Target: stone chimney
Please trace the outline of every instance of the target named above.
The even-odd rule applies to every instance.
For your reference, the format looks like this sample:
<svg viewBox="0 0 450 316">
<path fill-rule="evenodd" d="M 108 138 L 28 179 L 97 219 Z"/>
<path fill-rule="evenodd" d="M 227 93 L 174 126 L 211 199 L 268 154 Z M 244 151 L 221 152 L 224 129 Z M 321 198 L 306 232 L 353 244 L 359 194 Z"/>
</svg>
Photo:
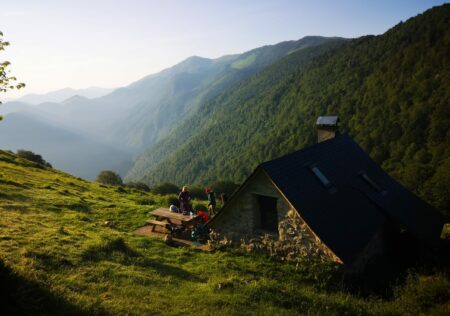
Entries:
<svg viewBox="0 0 450 316">
<path fill-rule="evenodd" d="M 338 133 L 338 128 L 339 118 L 336 116 L 319 116 L 316 122 L 316 126 L 318 134 L 318 143 L 334 138 Z"/>
</svg>

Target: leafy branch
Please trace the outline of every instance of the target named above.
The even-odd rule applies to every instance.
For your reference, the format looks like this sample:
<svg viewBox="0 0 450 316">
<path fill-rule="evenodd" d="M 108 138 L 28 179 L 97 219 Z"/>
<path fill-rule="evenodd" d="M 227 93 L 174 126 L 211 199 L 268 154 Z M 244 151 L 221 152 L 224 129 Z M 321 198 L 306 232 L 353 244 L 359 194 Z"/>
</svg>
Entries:
<svg viewBox="0 0 450 316">
<path fill-rule="evenodd" d="M 10 70 L 7 68 L 11 65 L 9 61 L 2 61 L 4 62 L 0 62 L 0 93 L 5 93 L 8 91 L 15 89 L 20 89 L 25 87 L 25 83 L 17 83 L 17 78 L 14 76 L 10 75 Z M 8 42 L 3 40 L 3 34 L 0 30 L 0 51 L 6 50 L 5 49 L 5 47 L 9 46 L 11 44 Z M 1 100 L 0 103 L 1 105 Z M 1 115 L 0 118 L 1 120 Z"/>
</svg>

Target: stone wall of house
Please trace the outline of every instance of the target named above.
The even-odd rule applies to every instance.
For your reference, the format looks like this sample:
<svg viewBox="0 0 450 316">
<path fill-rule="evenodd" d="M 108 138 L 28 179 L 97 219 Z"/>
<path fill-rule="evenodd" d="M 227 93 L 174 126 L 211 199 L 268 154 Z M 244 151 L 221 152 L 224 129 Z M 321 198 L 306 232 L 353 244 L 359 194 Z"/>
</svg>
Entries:
<svg viewBox="0 0 450 316">
<path fill-rule="evenodd" d="M 212 223 L 211 228 L 222 234 L 226 233 L 228 236 L 238 240 L 242 238 L 256 235 L 261 233 L 261 217 L 258 202 L 257 195 L 262 195 L 277 198 L 277 212 L 279 221 L 283 219 L 287 214 L 291 207 L 274 186 L 266 174 L 261 169 L 250 179 L 237 197 L 231 200 L 226 207 L 226 211 L 218 215 L 219 217 Z"/>
<path fill-rule="evenodd" d="M 296 211 L 290 210 L 286 216 L 279 222 L 278 228 L 279 232 L 278 236 L 266 234 L 255 235 L 245 234 L 240 234 L 232 231 L 221 234 L 215 231 L 211 231 L 209 244 L 213 248 L 219 248 L 232 246 L 236 246 L 247 252 L 260 252 L 265 253 L 272 257 L 282 261 L 298 261 L 303 259 L 324 261 L 342 263 L 342 261 L 315 235 L 301 218 Z M 242 237 L 238 241 L 236 237 Z"/>
<path fill-rule="evenodd" d="M 278 191 L 269 178 L 263 171 L 258 171 L 247 183 L 238 196 L 232 200 L 225 210 L 219 216 L 210 227 L 212 231 L 211 238 L 211 246 L 216 247 L 238 245 L 248 252 L 262 251 L 282 260 L 294 260 L 294 258 L 313 258 L 330 261 L 341 262 L 339 258 L 314 234 L 300 216 Z M 263 195 L 277 198 L 278 233 L 269 233 L 261 230 L 260 216 L 257 195 Z"/>
</svg>

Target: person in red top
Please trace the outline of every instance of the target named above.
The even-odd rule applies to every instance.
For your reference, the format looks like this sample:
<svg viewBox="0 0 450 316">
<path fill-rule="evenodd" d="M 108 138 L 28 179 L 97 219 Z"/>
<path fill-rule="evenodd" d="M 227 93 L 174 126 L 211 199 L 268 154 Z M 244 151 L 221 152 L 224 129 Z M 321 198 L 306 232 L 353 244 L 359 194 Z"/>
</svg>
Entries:
<svg viewBox="0 0 450 316">
<path fill-rule="evenodd" d="M 208 197 L 208 208 L 209 216 L 211 216 L 215 215 L 216 211 L 216 200 L 214 192 L 212 191 L 210 187 L 206 187 L 205 190 L 206 193 Z"/>
</svg>

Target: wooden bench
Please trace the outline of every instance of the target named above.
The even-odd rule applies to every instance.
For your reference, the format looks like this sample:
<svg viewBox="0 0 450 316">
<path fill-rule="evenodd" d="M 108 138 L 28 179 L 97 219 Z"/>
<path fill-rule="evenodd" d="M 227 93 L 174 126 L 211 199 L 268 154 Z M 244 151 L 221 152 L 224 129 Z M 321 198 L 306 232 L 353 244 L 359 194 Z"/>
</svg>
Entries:
<svg viewBox="0 0 450 316">
<path fill-rule="evenodd" d="M 167 230 L 167 225 L 169 225 L 169 223 L 167 222 L 161 221 L 150 219 L 146 220 L 146 223 L 152 225 L 152 232 L 154 232 L 156 226 L 160 226 L 166 228 Z"/>
<path fill-rule="evenodd" d="M 198 221 L 198 216 L 184 215 L 180 213 L 170 212 L 169 208 L 160 208 L 149 212 L 149 215 L 154 216 L 156 219 L 149 219 L 145 222 L 152 226 L 152 232 L 154 232 L 156 226 L 161 226 L 168 230 L 177 234 L 184 232 L 189 233 L 188 229 L 189 231 Z"/>
</svg>

